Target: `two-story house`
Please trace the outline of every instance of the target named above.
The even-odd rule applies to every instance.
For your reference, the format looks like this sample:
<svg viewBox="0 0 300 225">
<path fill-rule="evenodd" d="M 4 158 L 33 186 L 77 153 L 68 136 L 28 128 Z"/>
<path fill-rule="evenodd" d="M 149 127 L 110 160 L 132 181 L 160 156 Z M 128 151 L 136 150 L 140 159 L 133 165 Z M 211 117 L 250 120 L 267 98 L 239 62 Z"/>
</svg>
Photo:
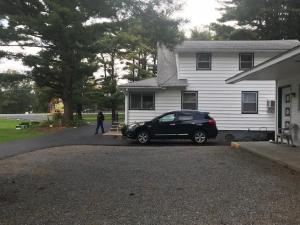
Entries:
<svg viewBox="0 0 300 225">
<path fill-rule="evenodd" d="M 186 41 L 175 47 L 173 51 L 168 50 L 167 48 L 161 47 L 158 52 L 158 77 L 131 83 L 120 86 L 125 95 L 125 123 L 129 124 L 134 122 L 147 121 L 163 113 L 170 111 L 183 109 L 200 110 L 198 111 L 208 112 L 216 119 L 219 130 L 237 134 L 243 131 L 275 131 L 275 125 L 274 102 L 276 98 L 275 93 L 275 81 L 243 81 L 233 86 L 225 83 L 225 80 L 243 71 L 248 70 L 259 64 L 264 62 L 277 55 L 300 44 L 297 40 L 280 40 L 276 41 Z"/>
</svg>

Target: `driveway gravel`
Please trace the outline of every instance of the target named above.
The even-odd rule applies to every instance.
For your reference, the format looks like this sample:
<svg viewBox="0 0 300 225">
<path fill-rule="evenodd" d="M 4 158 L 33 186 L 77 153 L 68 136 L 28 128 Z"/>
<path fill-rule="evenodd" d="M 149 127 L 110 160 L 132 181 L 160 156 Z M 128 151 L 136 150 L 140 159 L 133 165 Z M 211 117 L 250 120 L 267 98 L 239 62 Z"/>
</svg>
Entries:
<svg viewBox="0 0 300 225">
<path fill-rule="evenodd" d="M 66 146 L 28 153 L 5 159 L 0 161 L 0 224 L 9 225 L 42 224 L 85 225 L 89 224 L 102 225 L 155 225 L 159 224 L 168 225 L 245 225 L 300 225 L 300 175 L 274 163 L 241 150 L 234 150 L 224 146 L 215 146 L 195 147 L 191 146 L 169 147 L 136 147 Z"/>
</svg>

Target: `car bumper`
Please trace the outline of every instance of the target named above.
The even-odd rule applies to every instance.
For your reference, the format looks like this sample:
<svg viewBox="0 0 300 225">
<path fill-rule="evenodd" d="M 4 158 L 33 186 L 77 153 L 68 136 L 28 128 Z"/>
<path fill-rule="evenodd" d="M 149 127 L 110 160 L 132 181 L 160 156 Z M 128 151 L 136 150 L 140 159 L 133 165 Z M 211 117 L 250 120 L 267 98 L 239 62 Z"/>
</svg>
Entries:
<svg viewBox="0 0 300 225">
<path fill-rule="evenodd" d="M 136 132 L 134 131 L 127 130 L 126 135 L 127 137 L 131 139 L 135 139 L 136 137 Z"/>
</svg>

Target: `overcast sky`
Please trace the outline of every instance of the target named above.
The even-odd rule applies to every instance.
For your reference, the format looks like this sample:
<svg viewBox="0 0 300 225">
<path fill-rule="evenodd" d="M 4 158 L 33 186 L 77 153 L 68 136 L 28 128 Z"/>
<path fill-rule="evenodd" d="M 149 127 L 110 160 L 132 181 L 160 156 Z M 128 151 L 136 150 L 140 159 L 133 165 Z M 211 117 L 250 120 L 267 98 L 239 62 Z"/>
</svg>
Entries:
<svg viewBox="0 0 300 225">
<path fill-rule="evenodd" d="M 200 26 L 198 27 L 204 26 L 216 21 L 220 16 L 220 12 L 218 12 L 217 8 L 221 5 L 216 1 L 218 0 L 185 0 L 185 4 L 183 9 L 182 11 L 178 13 L 178 16 L 189 20 L 190 22 L 184 25 L 183 29 L 188 33 L 189 29 L 190 29 L 196 26 Z M 17 70 L 18 71 L 23 71 L 27 68 L 23 66 L 21 62 L 11 61 L 6 60 L 2 59 L 1 61 L 0 59 L 0 72 L 6 71 L 9 69 Z"/>
</svg>

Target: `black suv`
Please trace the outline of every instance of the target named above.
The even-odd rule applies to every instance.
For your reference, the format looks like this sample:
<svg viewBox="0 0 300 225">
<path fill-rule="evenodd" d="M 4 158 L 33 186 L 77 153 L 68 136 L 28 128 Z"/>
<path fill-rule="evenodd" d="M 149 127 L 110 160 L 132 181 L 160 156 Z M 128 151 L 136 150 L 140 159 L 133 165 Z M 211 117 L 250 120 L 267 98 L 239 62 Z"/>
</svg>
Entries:
<svg viewBox="0 0 300 225">
<path fill-rule="evenodd" d="M 177 111 L 169 112 L 157 117 L 150 121 L 146 122 L 130 124 L 127 129 L 126 134 L 128 138 L 135 139 L 141 144 L 145 144 L 149 143 L 151 139 L 168 138 L 185 138 L 192 139 L 195 143 L 200 144 L 206 143 L 208 139 L 217 137 L 218 132 L 216 122 L 213 118 L 210 117 L 208 113 L 201 112 L 197 111 L 189 111 L 185 110 L 183 111 Z"/>
</svg>

